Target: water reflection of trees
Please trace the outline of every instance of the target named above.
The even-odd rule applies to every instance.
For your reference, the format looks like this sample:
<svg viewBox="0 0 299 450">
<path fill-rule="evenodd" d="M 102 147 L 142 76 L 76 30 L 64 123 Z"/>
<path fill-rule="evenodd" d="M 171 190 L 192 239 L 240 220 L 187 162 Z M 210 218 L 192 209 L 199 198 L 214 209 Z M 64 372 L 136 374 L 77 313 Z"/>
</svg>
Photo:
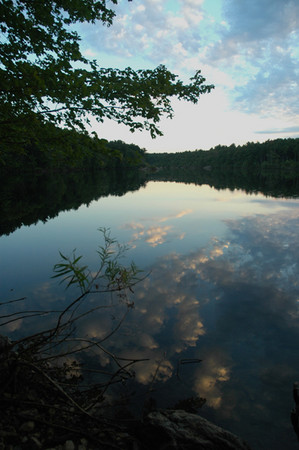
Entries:
<svg viewBox="0 0 299 450">
<path fill-rule="evenodd" d="M 193 166 L 186 168 L 178 168 L 172 167 L 162 168 L 151 175 L 151 179 L 159 181 L 174 181 L 189 184 L 201 185 L 206 184 L 217 189 L 223 189 L 228 188 L 232 190 L 239 189 L 243 190 L 247 193 L 253 193 L 258 192 L 267 196 L 280 197 L 299 197 L 299 177 L 287 172 L 282 172 L 278 170 L 269 172 L 258 172 L 246 167 L 242 169 L 235 169 L 228 167 L 216 167 L 211 170 L 199 169 Z"/>
<path fill-rule="evenodd" d="M 89 171 L 53 172 L 26 175 L 19 173 L 2 176 L 0 188 L 0 208 L 1 212 L 0 225 L 0 235 L 9 234 L 21 226 L 34 224 L 41 220 L 45 223 L 48 219 L 56 217 L 60 211 L 77 209 L 83 204 L 87 205 L 93 200 L 109 195 L 120 196 L 129 191 L 137 190 L 151 180 L 156 181 L 174 181 L 189 184 L 201 185 L 207 184 L 218 189 L 228 188 L 232 190 L 241 189 L 248 193 L 260 192 L 267 196 L 282 197 L 299 197 L 299 178 L 282 176 L 281 172 L 274 172 L 268 175 L 256 174 L 251 171 L 231 171 L 226 168 L 225 170 L 201 171 L 168 168 L 154 173 L 146 173 L 138 169 Z M 148 239 L 157 239 L 157 230 L 147 230 Z M 163 234 L 163 227 L 159 227 L 162 234 Z M 162 235 L 159 239 L 163 239 Z"/>
<path fill-rule="evenodd" d="M 119 196 L 123 195 L 127 192 L 137 190 L 145 184 L 144 177 L 141 172 L 129 170 L 124 171 L 118 170 L 84 171 L 58 172 L 24 175 L 20 173 L 9 174 L 1 178 L 0 193 L 0 208 L 1 212 L 0 225 L 0 235 L 9 234 L 21 226 L 34 224 L 40 221 L 44 222 L 57 216 L 61 211 L 77 209 L 83 204 L 87 205 L 93 200 L 110 195 Z"/>
</svg>

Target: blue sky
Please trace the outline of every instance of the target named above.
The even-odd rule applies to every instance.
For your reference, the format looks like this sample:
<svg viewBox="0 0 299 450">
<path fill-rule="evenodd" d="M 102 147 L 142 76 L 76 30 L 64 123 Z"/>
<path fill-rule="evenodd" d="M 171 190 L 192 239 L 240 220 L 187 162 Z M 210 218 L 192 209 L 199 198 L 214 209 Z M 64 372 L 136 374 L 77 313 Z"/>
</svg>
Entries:
<svg viewBox="0 0 299 450">
<path fill-rule="evenodd" d="M 101 67 L 112 67 L 153 68 L 162 63 L 170 70 L 186 81 L 200 68 L 208 84 L 215 84 L 215 89 L 212 93 L 202 96 L 197 106 L 184 102 L 173 101 L 175 119 L 162 119 L 160 127 L 165 136 L 152 140 L 147 132 L 130 133 L 126 127 L 107 120 L 104 124 L 93 123 L 93 128 L 99 136 L 110 140 L 119 139 L 137 144 L 151 152 L 168 152 L 199 149 L 208 149 L 216 145 L 244 144 L 249 141 L 263 141 L 276 138 L 299 137 L 299 0 L 167 0 L 119 0 L 119 4 L 114 7 L 116 14 L 113 26 L 107 28 L 99 24 L 94 25 L 82 24 L 79 29 L 83 53 L 91 59 L 96 59 Z"/>
</svg>

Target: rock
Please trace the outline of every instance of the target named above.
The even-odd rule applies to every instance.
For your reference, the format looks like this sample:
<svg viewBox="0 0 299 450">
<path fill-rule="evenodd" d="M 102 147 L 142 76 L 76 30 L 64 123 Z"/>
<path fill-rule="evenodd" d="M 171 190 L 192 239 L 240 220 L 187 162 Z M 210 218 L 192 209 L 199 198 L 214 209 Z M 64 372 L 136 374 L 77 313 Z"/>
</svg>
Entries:
<svg viewBox="0 0 299 450">
<path fill-rule="evenodd" d="M 10 339 L 5 336 L 0 335 L 0 360 L 2 360 L 1 364 L 3 364 L 7 357 L 11 349 L 12 345 L 12 343 Z"/>
<path fill-rule="evenodd" d="M 88 442 L 87 439 L 83 438 L 82 439 L 81 437 L 80 442 L 78 445 L 77 450 L 87 450 L 88 446 Z"/>
<path fill-rule="evenodd" d="M 0 352 L 6 351 L 11 348 L 12 344 L 11 340 L 7 337 L 2 335 L 0 335 Z"/>
<path fill-rule="evenodd" d="M 78 446 L 78 450 L 87 450 L 87 446 L 82 444 L 79 444 Z"/>
<path fill-rule="evenodd" d="M 31 432 L 35 427 L 35 423 L 32 421 L 26 421 L 28 422 L 24 422 L 20 427 L 20 431 L 27 432 Z"/>
<path fill-rule="evenodd" d="M 29 447 L 32 449 L 38 449 L 42 448 L 42 444 L 37 437 L 33 436 L 31 436 L 30 439 L 31 446 Z"/>
<path fill-rule="evenodd" d="M 233 434 L 215 425 L 196 414 L 189 413 L 181 410 L 162 410 L 149 413 L 145 421 L 146 429 L 146 437 L 149 448 L 163 448 L 163 450 L 177 449 L 184 450 L 196 450 L 200 449 L 211 450 L 250 450 L 250 447 L 242 440 Z"/>
<path fill-rule="evenodd" d="M 75 446 L 73 441 L 69 440 L 67 440 L 64 445 L 64 450 L 75 450 Z"/>
</svg>

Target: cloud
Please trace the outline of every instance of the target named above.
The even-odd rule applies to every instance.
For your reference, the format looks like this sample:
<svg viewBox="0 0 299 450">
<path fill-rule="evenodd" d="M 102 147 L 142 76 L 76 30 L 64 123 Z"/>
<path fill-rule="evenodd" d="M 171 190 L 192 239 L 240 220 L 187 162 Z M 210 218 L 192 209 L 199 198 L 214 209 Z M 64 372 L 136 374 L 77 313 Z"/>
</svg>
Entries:
<svg viewBox="0 0 299 450">
<path fill-rule="evenodd" d="M 184 217 L 184 216 L 192 213 L 194 211 L 191 209 L 188 209 L 181 211 L 178 213 L 174 213 L 176 214 L 169 215 L 160 219 L 159 218 L 159 222 L 164 222 L 170 220 L 174 218 L 179 218 Z"/>
<path fill-rule="evenodd" d="M 272 129 L 266 130 L 256 131 L 257 134 L 282 134 L 280 133 L 292 134 L 294 133 L 299 134 L 299 126 L 292 126 L 294 127 L 289 127 Z"/>
<path fill-rule="evenodd" d="M 292 31 L 297 30 L 298 24 L 296 20 L 299 13 L 299 6 L 297 0 L 254 0 L 241 2 L 237 0 L 227 0 L 223 9 L 225 17 L 229 26 L 228 34 L 238 38 L 238 41 L 249 42 L 260 42 L 270 38 L 274 38 L 278 40 L 282 40 L 289 35 Z"/>
<path fill-rule="evenodd" d="M 147 237 L 146 237 L 145 241 L 150 245 L 153 247 L 164 243 L 167 237 L 168 233 L 171 229 L 171 227 L 169 226 L 162 227 L 156 226 L 154 226 L 149 228 L 146 232 Z"/>
<path fill-rule="evenodd" d="M 173 238 L 173 226 L 166 226 L 162 227 L 153 225 L 154 226 L 145 227 L 144 225 L 135 223 L 130 224 L 127 224 L 123 227 L 127 229 L 137 230 L 133 234 L 131 239 L 129 245 L 131 245 L 136 241 L 142 239 L 152 247 L 155 247 L 164 243 L 171 233 Z"/>
<path fill-rule="evenodd" d="M 245 85 L 236 89 L 236 100 L 243 109 L 253 112 L 257 109 L 264 115 L 272 115 L 274 118 L 277 114 L 290 116 L 293 114 L 299 115 L 299 107 L 297 99 L 299 90 L 299 85 L 297 80 L 299 79 L 299 71 L 298 62 L 289 54 L 276 49 L 272 49 L 270 57 L 264 59 L 257 67 L 259 72 L 251 77 Z"/>
<path fill-rule="evenodd" d="M 266 127 L 261 121 L 279 121 L 287 125 L 282 128 L 295 127 L 299 119 L 298 87 L 299 73 L 299 4 L 297 0 L 218 0 L 214 2 L 207 0 L 178 0 L 170 3 L 160 0 L 144 0 L 141 2 L 121 2 L 115 7 L 117 15 L 112 27 L 88 26 L 82 24 L 79 32 L 83 31 L 83 44 L 86 54 L 96 55 L 101 66 L 105 62 L 111 66 L 141 68 L 152 68 L 162 63 L 186 81 L 200 68 L 208 83 L 215 83 L 217 92 L 208 95 L 208 102 L 203 96 L 196 110 L 189 104 L 188 115 L 188 124 L 193 118 L 205 128 L 199 133 L 196 126 L 187 131 L 182 144 L 177 131 L 182 120 L 180 116 L 180 106 L 175 103 L 175 114 L 179 117 L 173 131 L 167 122 L 162 128 L 167 138 L 158 138 L 156 145 L 149 141 L 149 146 L 160 151 L 164 144 L 165 151 L 190 149 L 201 148 L 210 148 L 218 144 L 244 143 L 255 138 L 255 131 Z M 233 127 L 227 128 L 229 114 L 242 114 L 248 117 L 248 121 L 244 120 L 242 131 Z M 214 103 L 212 95 L 219 104 L 214 110 L 217 115 L 216 119 L 211 121 L 208 111 L 202 118 L 202 105 L 207 112 L 210 105 Z M 133 139 L 144 147 L 144 133 L 140 138 L 137 133 Z M 250 125 L 254 120 L 259 122 L 252 131 Z M 128 139 L 122 128 L 122 140 Z M 281 132 L 292 136 L 293 130 Z M 208 137 L 203 136 L 207 129 Z M 111 133 L 115 133 L 114 124 Z M 216 126 L 218 133 L 213 133 Z M 171 143 L 165 146 L 166 141 Z"/>
<path fill-rule="evenodd" d="M 214 349 L 214 352 L 210 354 L 204 355 L 204 364 L 196 370 L 194 385 L 195 392 L 201 397 L 205 398 L 209 406 L 215 409 L 219 409 L 222 405 L 223 401 L 223 396 L 221 388 L 222 383 L 229 381 L 230 377 L 230 370 L 231 362 L 226 361 L 226 355 Z"/>
<path fill-rule="evenodd" d="M 197 309 L 199 302 L 195 299 L 183 297 L 180 302 L 177 308 L 178 313 L 177 319 L 177 323 L 176 327 L 177 333 L 181 340 L 189 347 L 195 347 L 199 339 L 199 337 L 205 335 L 205 330 L 204 325 L 198 314 Z M 176 352 L 180 351 L 177 347 Z"/>
<path fill-rule="evenodd" d="M 201 11 L 201 1 L 189 1 L 180 2 L 176 11 L 167 8 L 164 1 L 145 0 L 142 4 L 129 6 L 125 4 L 116 6 L 116 15 L 113 26 L 108 29 L 100 26 L 94 27 L 81 26 L 80 31 L 84 37 L 84 44 L 90 52 L 94 50 L 100 52 L 109 53 L 113 52 L 114 56 L 127 57 L 126 64 L 130 66 L 135 58 L 143 58 L 155 65 L 165 63 L 173 67 L 177 67 L 179 61 L 182 62 L 190 50 L 194 49 L 194 44 L 198 47 L 196 30 L 203 18 Z"/>
<path fill-rule="evenodd" d="M 130 244 L 131 245 L 136 241 L 142 239 L 153 248 L 164 243 L 170 239 L 183 239 L 186 234 L 175 231 L 174 225 L 169 225 L 161 226 L 156 224 L 160 222 L 166 222 L 174 219 L 178 219 L 183 217 L 188 214 L 192 213 L 192 209 L 187 209 L 159 218 L 151 219 L 155 224 L 153 225 L 146 226 L 141 223 L 134 222 L 125 224 L 123 228 L 134 231 Z"/>
<path fill-rule="evenodd" d="M 218 412 L 221 418 L 233 418 L 244 423 L 257 417 L 261 418 L 277 404 L 276 386 L 273 390 L 269 384 L 276 382 L 279 389 L 288 389 L 289 379 L 297 375 L 291 363 L 298 340 L 298 324 L 299 255 L 298 232 L 299 214 L 295 205 L 282 202 L 282 211 L 275 214 L 244 217 L 240 220 L 227 220 L 228 232 L 224 239 L 211 239 L 208 245 L 187 254 L 172 253 L 159 258 L 146 279 L 134 288 L 135 307 L 119 330 L 109 338 L 109 350 L 122 358 L 150 359 L 134 366 L 137 382 L 144 386 L 160 383 L 172 393 L 173 404 L 184 394 L 183 385 L 176 391 L 173 387 L 173 382 L 177 387 L 177 368 L 181 358 L 203 359 L 199 365 L 182 365 L 179 376 L 190 393 L 206 398 L 208 407 Z M 124 312 L 124 306 L 116 303 L 114 307 L 102 310 L 83 323 L 84 335 L 102 337 L 109 334 Z M 97 351 L 91 356 L 107 366 L 109 361 L 106 356 Z M 261 391 L 257 395 L 256 379 L 261 383 Z M 142 224 L 131 224 L 132 229 L 140 229 Z M 278 370 L 277 354 L 282 359 Z M 256 395 L 263 397 L 255 402 Z M 285 210 L 284 204 L 291 206 Z"/>
<path fill-rule="evenodd" d="M 298 24 L 299 8 L 297 0 L 284 1 L 286 0 L 259 0 L 247 1 L 229 0 L 223 3 L 222 13 L 225 20 L 225 26 L 217 28 L 218 39 L 211 48 L 210 57 L 210 62 L 214 61 L 218 63 L 222 60 L 228 60 L 228 58 L 241 57 L 246 57 L 249 61 L 252 60 L 254 64 L 258 61 L 258 57 L 263 59 L 265 55 L 270 56 L 273 49 L 279 48 L 284 52 L 292 41 L 298 32 Z"/>
<path fill-rule="evenodd" d="M 203 359 L 199 366 L 193 366 L 189 373 L 183 365 L 179 376 L 198 396 L 206 398 L 208 407 L 217 411 L 222 420 L 226 418 L 244 421 L 262 417 L 270 412 L 277 403 L 277 389 L 284 390 L 290 379 L 296 376 L 296 367 L 292 363 L 298 337 L 299 248 L 298 239 L 299 212 L 292 203 L 289 209 L 284 210 L 282 201 L 282 211 L 275 214 L 244 217 L 240 220 L 227 220 L 228 233 L 225 239 L 212 239 L 207 246 L 184 255 L 174 253 L 158 258 L 145 284 L 136 287 L 136 307 L 132 316 L 137 327 L 129 341 L 123 341 L 129 355 L 134 349 L 139 357 L 145 354 L 152 359 L 148 365 L 138 367 L 138 380 L 144 384 L 150 384 L 158 362 L 166 353 L 164 372 L 159 376 L 164 384 L 173 383 L 175 378 L 175 369 L 180 359 L 186 357 Z M 259 391 L 256 386 L 256 380 L 262 383 Z"/>
<path fill-rule="evenodd" d="M 130 359 L 133 358 L 137 360 L 140 359 L 140 360 L 144 359 L 144 355 L 146 354 L 149 360 L 138 364 L 136 364 L 134 368 L 135 378 L 137 382 L 143 385 L 152 385 L 158 382 L 165 383 L 173 376 L 174 372 L 174 368 L 171 362 L 166 358 L 164 354 L 159 351 L 154 353 L 148 350 L 142 349 L 131 348 L 123 350 L 122 357 Z"/>
<path fill-rule="evenodd" d="M 207 58 L 209 64 L 221 67 L 223 71 L 231 73 L 236 82 L 235 99 L 235 107 L 252 112 L 259 111 L 264 114 L 270 113 L 274 115 L 279 113 L 298 114 L 299 110 L 297 99 L 299 89 L 298 82 L 299 73 L 297 44 L 299 36 L 298 20 L 299 16 L 299 3 L 294 0 L 287 1 L 281 0 L 270 1 L 270 0 L 240 2 L 236 0 L 231 0 L 225 3 L 224 16 L 228 25 L 219 35 L 219 40 L 210 48 L 210 52 Z M 224 66 L 230 64 L 230 69 L 226 70 Z"/>
</svg>

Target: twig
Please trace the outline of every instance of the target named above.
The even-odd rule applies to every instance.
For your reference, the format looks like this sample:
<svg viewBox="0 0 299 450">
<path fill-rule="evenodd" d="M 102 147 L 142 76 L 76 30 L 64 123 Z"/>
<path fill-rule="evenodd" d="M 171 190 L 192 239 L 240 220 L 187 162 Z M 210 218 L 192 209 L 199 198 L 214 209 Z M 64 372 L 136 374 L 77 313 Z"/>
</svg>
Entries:
<svg viewBox="0 0 299 450">
<path fill-rule="evenodd" d="M 74 434 L 83 436 L 92 441 L 96 444 L 100 444 L 105 446 L 106 449 L 110 448 L 113 449 L 119 450 L 119 447 L 117 447 L 113 444 L 103 441 L 99 440 L 99 438 L 87 432 L 85 427 L 79 428 L 71 428 L 61 424 L 62 423 L 55 423 L 42 419 L 39 417 L 27 415 L 23 413 L 19 413 L 18 415 L 22 417 L 30 419 L 53 428 L 58 429 L 64 430 L 69 432 L 73 435 Z"/>
<path fill-rule="evenodd" d="M 0 306 L 1 306 L 17 302 L 21 301 L 26 299 L 28 297 L 24 297 L 17 299 L 4 302 L 0 302 Z"/>
<path fill-rule="evenodd" d="M 44 377 L 60 392 L 78 409 L 84 414 L 93 419 L 95 418 L 85 410 L 63 390 L 59 384 L 45 373 L 41 368 L 36 365 L 32 363 L 28 363 L 28 362 L 22 360 L 21 362 L 25 365 L 30 367 L 34 370 L 40 373 Z"/>
<path fill-rule="evenodd" d="M 56 311 L 20 311 L 22 312 L 18 312 L 7 315 L 1 316 L 1 320 L 3 318 L 15 316 L 19 314 L 25 314 L 21 316 L 20 316 L 2 323 L 1 322 L 0 327 L 17 321 L 20 320 L 32 317 L 40 316 L 44 316 L 55 312 L 56 314 Z M 32 313 L 32 314 L 29 313 L 33 312 Z"/>
<path fill-rule="evenodd" d="M 89 291 L 87 291 L 82 294 L 76 299 L 68 305 L 60 315 L 58 318 L 56 328 L 55 326 L 53 333 L 52 331 L 52 335 L 55 335 L 58 331 L 59 330 L 61 321 L 64 314 L 69 310 L 77 303 L 87 295 L 88 295 Z"/>
<path fill-rule="evenodd" d="M 189 359 L 182 359 L 178 360 L 176 375 L 179 380 L 182 381 L 179 375 L 180 370 L 180 366 L 184 364 L 191 364 L 198 363 L 202 362 L 202 360 L 197 358 L 191 358 Z"/>
<path fill-rule="evenodd" d="M 154 374 L 151 382 L 147 391 L 150 392 L 152 392 L 153 388 L 153 385 L 157 377 L 158 373 L 159 370 L 163 361 L 165 361 L 166 357 L 166 352 L 164 352 L 163 358 L 159 361 L 156 362 L 158 363 Z"/>
</svg>

